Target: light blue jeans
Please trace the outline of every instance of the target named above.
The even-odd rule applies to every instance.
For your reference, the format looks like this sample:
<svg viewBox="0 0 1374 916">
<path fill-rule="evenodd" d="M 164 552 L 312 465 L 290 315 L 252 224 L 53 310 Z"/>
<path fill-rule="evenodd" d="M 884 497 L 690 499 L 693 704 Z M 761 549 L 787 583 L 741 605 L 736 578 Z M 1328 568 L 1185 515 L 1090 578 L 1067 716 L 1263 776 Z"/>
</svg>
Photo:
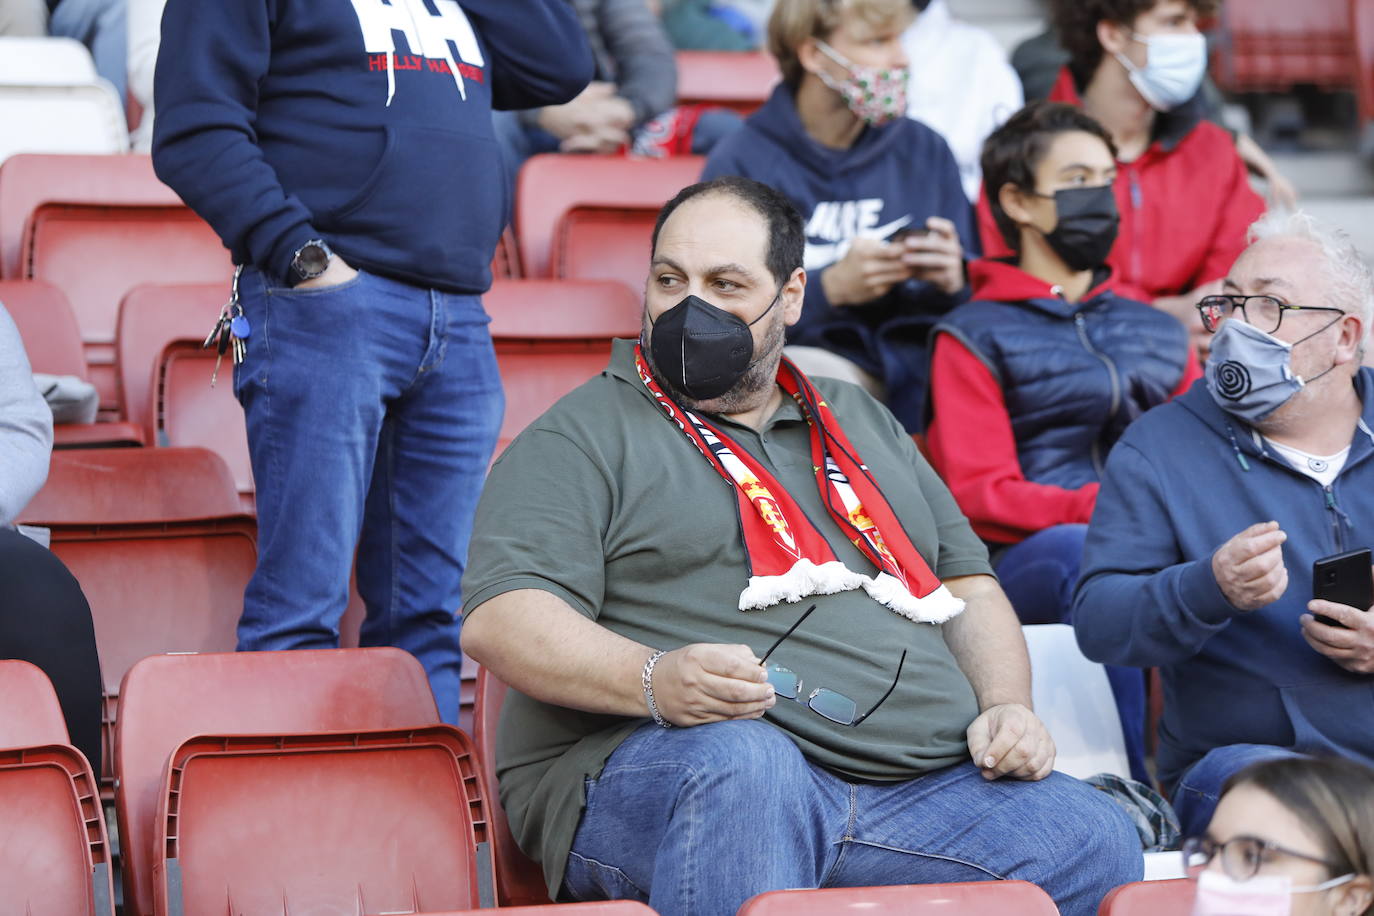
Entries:
<svg viewBox="0 0 1374 916">
<path fill-rule="evenodd" d="M 246 591 L 238 632 L 240 651 L 336 647 L 356 546 L 358 590 L 368 607 L 360 644 L 397 646 L 414 654 L 426 669 L 444 721 L 457 724 L 460 698 L 460 585 L 475 508 L 497 438 L 504 404 L 488 323 L 479 298 L 419 288 L 364 272 L 340 286 L 303 290 L 269 287 L 260 272 L 245 268 L 240 284 L 242 306 L 251 326 L 245 362 L 235 371 L 235 391 L 245 411 L 257 500 L 259 563 Z"/>
<path fill-rule="evenodd" d="M 1238 744 L 1214 748 L 1184 773 L 1174 791 L 1172 800 L 1184 836 L 1200 836 L 1204 834 L 1214 812 L 1226 781 L 1233 775 L 1251 765 L 1265 761 L 1306 756 L 1295 751 L 1271 745 Z"/>
<path fill-rule="evenodd" d="M 61 0 L 52 12 L 48 28 L 52 35 L 73 38 L 85 44 L 91 52 L 98 75 L 109 81 L 115 88 L 121 108 L 126 104 L 128 54 L 126 0 Z"/>
<path fill-rule="evenodd" d="M 809 762 L 783 732 L 764 721 L 748 720 L 669 730 L 646 723 L 614 752 L 597 778 L 586 780 L 587 802 L 566 869 L 564 891 L 574 899 L 633 899 L 645 902 L 663 916 L 731 916 L 749 896 L 778 889 L 1022 879 L 1043 886 L 1067 916 L 1091 916 L 1110 888 L 1141 878 L 1143 860 L 1135 829 L 1113 801 L 1080 781 L 1056 772 L 1044 781 L 985 780 L 971 763 L 955 765 L 903 783 L 852 783 Z"/>
</svg>

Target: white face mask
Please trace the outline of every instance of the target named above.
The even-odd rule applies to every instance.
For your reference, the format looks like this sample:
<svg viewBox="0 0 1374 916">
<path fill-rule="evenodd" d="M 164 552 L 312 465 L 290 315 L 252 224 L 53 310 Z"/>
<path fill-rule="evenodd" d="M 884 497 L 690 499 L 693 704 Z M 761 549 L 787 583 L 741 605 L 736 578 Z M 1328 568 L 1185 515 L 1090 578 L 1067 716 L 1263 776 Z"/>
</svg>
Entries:
<svg viewBox="0 0 1374 916">
<path fill-rule="evenodd" d="M 1192 916 L 1291 916 L 1292 894 L 1319 892 L 1347 883 L 1355 877 L 1352 873 L 1312 886 L 1293 886 L 1289 877 L 1285 875 L 1255 876 L 1243 882 L 1237 882 L 1223 872 L 1208 869 L 1197 878 L 1197 891 Z"/>
<path fill-rule="evenodd" d="M 1190 100 L 1199 90 L 1206 70 L 1207 58 L 1206 38 L 1199 33 L 1185 34 L 1164 34 L 1145 36 L 1132 35 L 1132 39 L 1147 46 L 1146 66 L 1140 68 L 1121 52 L 1116 52 L 1115 57 L 1128 71 L 1130 81 L 1150 106 L 1159 111 L 1169 111 Z"/>
</svg>

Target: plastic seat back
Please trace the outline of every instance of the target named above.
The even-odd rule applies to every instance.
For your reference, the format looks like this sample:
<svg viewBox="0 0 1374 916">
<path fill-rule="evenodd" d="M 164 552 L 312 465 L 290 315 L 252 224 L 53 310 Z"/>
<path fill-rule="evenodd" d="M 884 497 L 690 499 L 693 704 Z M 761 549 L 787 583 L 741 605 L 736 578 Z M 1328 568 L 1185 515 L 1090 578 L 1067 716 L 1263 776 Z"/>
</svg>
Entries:
<svg viewBox="0 0 1374 916">
<path fill-rule="evenodd" d="M 775 58 L 764 52 L 740 52 L 693 50 L 678 50 L 676 54 L 678 77 L 678 98 L 680 104 L 702 104 L 729 107 L 747 116 L 762 105 L 781 78 Z"/>
<path fill-rule="evenodd" d="M 0 659 L 0 697 L 5 698 L 0 708 L 0 748 L 10 748 L 69 743 L 69 737 L 60 705 L 51 682 L 43 670 L 26 661 L 18 659 Z"/>
<path fill-rule="evenodd" d="M 405 913 L 481 906 L 483 889 L 490 901 L 490 862 L 485 853 L 486 831 L 483 785 L 466 735 L 449 725 L 402 731 L 260 737 L 198 737 L 181 744 L 171 756 L 160 793 L 154 858 L 156 914 L 209 913 L 229 909 L 235 914 L 357 913 Z"/>
<path fill-rule="evenodd" d="M 0 303 L 13 319 L 19 331 L 30 364 L 34 372 L 56 375 L 69 375 L 83 379 L 87 378 L 87 367 L 79 329 L 69 303 L 59 288 L 44 281 L 0 280 Z"/>
<path fill-rule="evenodd" d="M 114 916 L 108 844 L 98 790 L 88 762 L 74 747 L 57 745 L 0 750 L 0 888 L 4 889 L 0 907 L 4 913 L 67 916 Z"/>
<path fill-rule="evenodd" d="M 1063 624 L 1037 624 L 1022 627 L 1030 655 L 1034 707 L 1055 741 L 1057 752 L 1055 769 L 1079 779 L 1107 771 L 1128 778 L 1130 773 L 1119 714 L 1103 667 L 1083 656 L 1070 626 Z"/>
<path fill-rule="evenodd" d="M 561 904 L 550 904 L 509 907 L 501 907 L 503 913 L 512 916 L 538 916 L 542 914 L 549 916 L 559 916 L 564 913 L 568 916 L 648 916 L 657 912 L 651 908 L 635 901 L 619 900 Z M 488 911 L 476 910 L 464 910 L 439 913 L 426 913 L 425 916 L 484 916 Z"/>
<path fill-rule="evenodd" d="M 1120 886 L 1108 893 L 1101 903 L 1098 912 L 1100 916 L 1177 916 L 1186 916 L 1192 911 L 1197 884 L 1191 878 L 1180 879 L 1136 882 Z"/>
<path fill-rule="evenodd" d="M 620 208 L 578 207 L 568 212 L 558 226 L 554 249 L 555 275 L 562 278 L 616 280 L 641 293 L 645 289 L 651 254 L 652 230 L 659 208 L 651 206 L 637 209 Z"/>
<path fill-rule="evenodd" d="M 1355 42 L 1356 91 L 1359 108 L 1359 119 L 1363 132 L 1361 140 L 1361 152 L 1367 157 L 1374 153 L 1374 7 L 1365 0 L 1348 0 Z"/>
<path fill-rule="evenodd" d="M 91 52 L 78 40 L 62 37 L 26 37 L 0 36 L 0 84 L 10 86 L 33 85 L 64 85 L 95 84 L 98 78 Z"/>
<path fill-rule="evenodd" d="M 54 452 L 46 483 L 25 508 L 20 518 L 35 525 L 138 524 L 236 515 L 239 511 L 239 497 L 230 471 L 217 454 L 201 448 L 115 448 Z"/>
<path fill-rule="evenodd" d="M 551 277 L 557 262 L 551 255 L 558 227 L 569 212 L 582 208 L 628 211 L 634 213 L 655 212 L 681 189 L 697 181 L 705 161 L 699 156 L 670 157 L 665 159 L 631 159 L 615 156 L 574 156 L 542 153 L 529 159 L 521 168 L 516 198 L 516 230 L 525 277 Z"/>
<path fill-rule="evenodd" d="M 621 284 L 609 281 L 514 280 L 496 282 L 484 298 L 506 399 L 506 408 L 499 437 L 498 454 L 521 430 L 555 403 L 558 399 L 606 368 L 614 337 L 638 337 L 643 299 Z"/>
<path fill-rule="evenodd" d="M 1297 84 L 1310 84 L 1329 89 L 1355 88 L 1357 78 L 1351 12 L 1347 0 L 1311 0 L 1297 5 L 1287 0 L 1248 0 L 1223 6 L 1219 42 L 1219 66 L 1212 68 L 1221 87 L 1231 91 L 1289 91 Z"/>
<path fill-rule="evenodd" d="M 495 744 L 501 709 L 508 687 L 486 669 L 480 668 L 477 673 L 477 684 L 474 711 L 474 739 L 479 763 L 490 789 L 488 807 L 492 850 L 496 873 L 496 895 L 499 907 L 550 903 L 541 867 L 521 851 L 513 838 L 499 797 L 495 766 Z"/>
<path fill-rule="evenodd" d="M 72 305 L 83 338 L 91 380 L 100 392 L 104 409 L 121 410 L 115 371 L 115 335 L 119 304 L 130 288 L 146 282 L 208 282 L 229 277 L 233 269 L 226 251 L 210 227 L 185 206 L 143 206 L 92 204 L 44 203 L 30 215 L 23 254 L 27 277 L 49 281 L 63 288 Z"/>
<path fill-rule="evenodd" d="M 281 734 L 326 731 L 363 731 L 439 724 L 438 712 L 425 673 L 412 655 L 392 648 L 152 656 L 135 664 L 123 679 L 114 753 L 117 810 L 124 853 L 125 911 L 128 916 L 147 916 L 153 912 L 153 852 L 159 791 L 166 763 L 177 746 L 195 735 L 244 733 Z"/>
<path fill-rule="evenodd" d="M 201 350 L 198 342 L 170 344 L 160 356 L 155 390 L 156 410 L 154 417 L 155 440 L 159 445 L 208 448 L 220 455 L 232 474 L 244 511 L 252 511 L 254 486 L 244 413 L 233 392 L 232 369 L 228 357 L 221 363 L 215 385 L 211 385 L 216 357 L 214 350 Z"/>
<path fill-rule="evenodd" d="M 59 153 L 104 154 L 122 153 L 128 149 L 129 141 L 123 108 L 112 86 L 103 80 L 95 82 L 64 85 L 0 85 L 0 123 L 5 125 L 4 131 L 0 131 L 0 162 L 17 154 Z"/>
<path fill-rule="evenodd" d="M 739 916 L 832 916 L 839 913 L 862 913 L 866 916 L 996 916 L 1013 913 L 1019 916 L 1058 916 L 1059 910 L 1047 893 L 1029 881 L 992 881 L 981 882 L 808 890 L 788 890 L 768 892 L 751 898 L 738 911 Z"/>
</svg>

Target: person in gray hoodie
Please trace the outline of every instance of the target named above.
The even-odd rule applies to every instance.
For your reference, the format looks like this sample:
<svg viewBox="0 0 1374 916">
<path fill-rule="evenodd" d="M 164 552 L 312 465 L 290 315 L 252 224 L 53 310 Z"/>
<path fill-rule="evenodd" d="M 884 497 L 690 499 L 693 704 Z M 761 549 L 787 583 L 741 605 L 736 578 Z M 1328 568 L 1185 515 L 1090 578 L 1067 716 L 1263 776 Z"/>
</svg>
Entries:
<svg viewBox="0 0 1374 916">
<path fill-rule="evenodd" d="M 0 527 L 9 526 L 46 480 L 53 439 L 52 413 L 34 382 L 32 371 L 18 329 L 0 302 Z"/>
</svg>

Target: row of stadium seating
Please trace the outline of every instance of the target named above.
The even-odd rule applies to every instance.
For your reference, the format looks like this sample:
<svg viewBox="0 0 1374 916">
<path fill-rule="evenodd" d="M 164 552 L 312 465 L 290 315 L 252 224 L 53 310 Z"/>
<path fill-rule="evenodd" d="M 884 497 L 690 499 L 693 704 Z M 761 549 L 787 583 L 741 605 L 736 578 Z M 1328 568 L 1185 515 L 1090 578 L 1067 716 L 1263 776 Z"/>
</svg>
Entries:
<svg viewBox="0 0 1374 916">
<path fill-rule="evenodd" d="M 300 652 L 160 655 L 138 662 L 123 678 L 124 709 L 117 729 L 114 766 L 125 914 L 137 916 L 219 911 L 260 914 L 297 912 L 452 913 L 497 905 L 532 913 L 567 910 L 568 916 L 632 916 L 653 911 L 637 903 L 551 905 L 539 871 L 515 847 L 494 792 L 492 739 L 504 687 L 486 674 L 479 678 L 475 737 L 440 723 L 422 668 L 404 651 L 383 648 Z M 0 692 L 9 700 L 0 714 L 0 849 L 25 853 L 0 855 L 0 885 L 17 912 L 114 916 L 111 846 L 89 762 L 70 744 L 55 695 L 43 672 L 23 661 L 0 661 Z M 770 892 L 745 903 L 740 916 L 807 916 L 859 910 L 875 914 L 1057 914 L 1052 900 L 1032 884 L 1012 882 Z M 1105 900 L 1100 912 L 1117 916 L 1187 911 L 1192 895 L 1191 881 L 1168 880 L 1123 886 Z"/>
</svg>

